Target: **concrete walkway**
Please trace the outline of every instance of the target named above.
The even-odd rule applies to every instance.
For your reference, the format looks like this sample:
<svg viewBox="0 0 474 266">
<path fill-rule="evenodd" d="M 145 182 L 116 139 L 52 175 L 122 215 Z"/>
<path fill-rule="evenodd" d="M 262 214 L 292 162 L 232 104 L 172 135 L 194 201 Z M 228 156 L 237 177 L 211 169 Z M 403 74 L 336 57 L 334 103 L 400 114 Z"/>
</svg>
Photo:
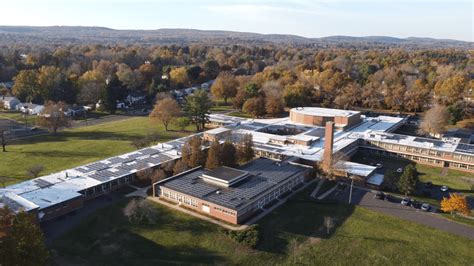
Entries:
<svg viewBox="0 0 474 266">
<path fill-rule="evenodd" d="M 285 198 L 277 200 L 279 201 L 273 205 L 269 208 L 263 210 L 263 212 L 247 221 L 247 222 L 239 226 L 239 225 L 234 226 L 220 221 L 204 215 L 202 215 L 197 212 L 193 211 L 183 208 L 176 204 L 174 204 L 161 200 L 156 197 L 152 197 L 148 196 L 146 199 L 153 201 L 168 207 L 188 214 L 198 218 L 209 222 L 223 227 L 230 230 L 243 230 L 254 224 L 259 220 L 277 208 L 282 205 L 290 198 L 294 195 L 307 187 L 316 181 L 313 180 L 306 183 L 301 187 L 288 195 Z M 128 196 L 134 193 L 130 193 Z"/>
<path fill-rule="evenodd" d="M 324 183 L 325 183 L 326 179 L 324 178 L 320 178 L 319 182 L 315 189 L 314 189 L 310 195 L 311 197 L 316 198 L 316 196 L 319 191 Z"/>
<path fill-rule="evenodd" d="M 130 184 L 128 184 L 128 186 L 133 188 L 137 190 L 126 195 L 126 197 L 137 197 L 146 198 L 148 197 L 147 192 L 147 190 L 151 188 L 151 185 L 146 187 L 141 188 Z"/>
<path fill-rule="evenodd" d="M 324 199 L 336 190 L 338 186 L 338 183 L 336 183 L 332 188 L 328 190 L 317 198 L 318 200 L 322 200 Z"/>
</svg>

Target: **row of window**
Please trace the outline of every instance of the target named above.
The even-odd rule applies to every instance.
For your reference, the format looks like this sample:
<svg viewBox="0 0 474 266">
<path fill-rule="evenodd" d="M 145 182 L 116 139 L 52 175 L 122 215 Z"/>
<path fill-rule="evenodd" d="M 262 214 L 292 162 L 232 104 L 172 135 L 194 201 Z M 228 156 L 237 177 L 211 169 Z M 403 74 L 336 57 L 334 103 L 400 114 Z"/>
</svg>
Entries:
<svg viewBox="0 0 474 266">
<path fill-rule="evenodd" d="M 126 176 L 121 178 L 93 187 L 88 189 L 84 191 L 85 196 L 87 197 L 106 192 L 113 188 L 115 188 L 124 184 L 127 183 L 131 182 L 133 178 L 133 176 Z"/>
<path fill-rule="evenodd" d="M 236 212 L 232 211 L 219 207 L 215 206 L 217 207 L 214 207 L 214 210 L 221 212 L 228 215 L 235 216 L 236 216 Z"/>
<path fill-rule="evenodd" d="M 422 155 L 426 155 L 436 157 L 442 158 L 444 156 L 448 156 L 452 154 L 448 152 L 443 152 L 435 150 L 408 146 L 382 142 L 366 140 L 365 144 L 379 147 L 390 150 L 413 153 Z M 474 162 L 474 156 L 455 153 L 453 155 L 454 159 L 466 162 Z"/>
<path fill-rule="evenodd" d="M 170 199 L 175 200 L 184 204 L 187 205 L 194 207 L 198 207 L 197 201 L 193 198 L 171 191 L 165 189 L 161 191 L 161 195 L 165 197 Z"/>
</svg>

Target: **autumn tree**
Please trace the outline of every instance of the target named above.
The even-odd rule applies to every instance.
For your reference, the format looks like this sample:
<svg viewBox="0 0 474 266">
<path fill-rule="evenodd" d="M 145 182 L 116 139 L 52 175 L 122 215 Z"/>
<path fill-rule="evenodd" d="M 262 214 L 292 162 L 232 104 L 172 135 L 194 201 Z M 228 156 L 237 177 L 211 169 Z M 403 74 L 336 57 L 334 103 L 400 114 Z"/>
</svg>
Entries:
<svg viewBox="0 0 474 266">
<path fill-rule="evenodd" d="M 61 128 L 70 127 L 70 118 L 64 113 L 68 108 L 66 104 L 62 102 L 54 102 L 50 101 L 44 105 L 43 109 L 40 113 L 37 118 L 37 124 L 47 128 L 55 134 L 56 134 L 57 130 Z"/>
<path fill-rule="evenodd" d="M 43 66 L 39 69 L 38 78 L 38 85 L 40 93 L 43 100 L 59 101 L 63 101 L 71 103 L 75 102 L 75 97 L 76 93 L 72 85 L 67 78 L 60 68 L 53 66 Z"/>
<path fill-rule="evenodd" d="M 417 79 L 411 88 L 407 90 L 405 97 L 405 106 L 407 110 L 413 111 L 416 113 L 418 111 L 422 111 L 424 108 L 428 103 L 430 99 L 430 90 L 426 84 L 420 79 Z"/>
<path fill-rule="evenodd" d="M 237 153 L 238 161 L 242 163 L 247 162 L 253 159 L 255 155 L 254 156 L 253 143 L 253 138 L 251 134 L 244 134 L 241 138 L 237 149 Z"/>
<path fill-rule="evenodd" d="M 399 191 L 405 194 L 405 195 L 410 194 L 415 190 L 416 185 L 418 181 L 418 176 L 417 169 L 412 164 L 408 164 L 405 168 L 398 182 L 398 187 Z"/>
<path fill-rule="evenodd" d="M 461 194 L 455 193 L 450 193 L 450 197 L 449 198 L 443 197 L 440 204 L 441 206 L 441 210 L 445 212 L 449 212 L 452 214 L 456 212 L 465 215 L 469 215 L 471 211 L 466 196 L 462 196 Z"/>
<path fill-rule="evenodd" d="M 222 151 L 221 146 L 218 141 L 213 141 L 208 151 L 208 153 L 205 167 L 209 169 L 214 169 L 222 165 L 222 161 L 221 158 L 223 154 Z"/>
<path fill-rule="evenodd" d="M 234 145 L 230 140 L 226 140 L 222 146 L 221 151 L 222 149 L 221 156 L 221 161 L 222 165 L 230 167 L 234 167 L 236 164 L 236 155 L 237 151 L 235 146 Z"/>
<path fill-rule="evenodd" d="M 299 82 L 294 84 L 286 86 L 284 90 L 283 96 L 286 106 L 291 108 L 296 107 L 306 106 L 310 105 L 312 97 L 312 93 L 311 89 L 307 86 Z"/>
<path fill-rule="evenodd" d="M 227 99 L 235 96 L 237 92 L 237 88 L 239 84 L 237 80 L 236 81 L 235 76 L 228 72 L 224 72 L 220 74 L 219 75 L 213 84 L 211 88 L 211 92 L 214 97 L 218 98 L 222 98 L 224 99 L 224 103 L 227 104 Z"/>
<path fill-rule="evenodd" d="M 153 186 L 153 184 L 166 178 L 167 176 L 166 172 L 162 169 L 157 169 L 153 171 L 153 173 L 150 178 L 151 178 L 151 183 Z"/>
<path fill-rule="evenodd" d="M 449 115 L 448 111 L 446 107 L 441 105 L 436 105 L 426 112 L 420 125 L 420 133 L 425 134 L 439 134 L 443 133 L 445 129 L 448 124 L 449 119 Z"/>
<path fill-rule="evenodd" d="M 86 104 L 93 104 L 97 103 L 100 98 L 101 98 L 102 92 L 106 85 L 105 78 L 99 71 L 91 70 L 86 72 L 79 78 L 78 82 L 80 90 L 78 97 L 79 101 Z"/>
<path fill-rule="evenodd" d="M 197 131 L 204 129 L 205 125 L 209 119 L 209 111 L 211 106 L 211 102 L 206 92 L 202 90 L 198 90 L 197 92 L 192 95 L 188 96 L 186 103 L 184 107 L 184 111 L 195 125 Z"/>
<path fill-rule="evenodd" d="M 123 63 L 122 63 L 118 65 L 116 74 L 121 83 L 125 85 L 128 89 L 132 91 L 135 90 L 141 86 L 143 82 L 143 78 L 141 72 L 138 70 L 132 70 L 127 64 Z"/>
<path fill-rule="evenodd" d="M 189 142 L 190 150 L 190 154 L 188 164 L 188 166 L 192 168 L 203 165 L 205 162 L 205 153 L 202 149 L 202 139 L 198 136 L 194 136 L 190 138 Z"/>
<path fill-rule="evenodd" d="M 185 171 L 189 169 L 188 165 L 182 160 L 179 160 L 174 164 L 173 169 L 173 174 L 176 175 Z"/>
<path fill-rule="evenodd" d="M 35 219 L 34 215 L 22 211 L 14 215 L 6 206 L 0 210 L 0 226 L 2 227 L 0 233 L 0 257 L 3 265 L 48 265 L 49 253 L 45 241 L 44 236 Z"/>
<path fill-rule="evenodd" d="M 456 75 L 445 80 L 441 80 L 436 83 L 434 90 L 435 90 L 435 94 L 438 100 L 443 103 L 448 105 L 454 103 L 459 100 L 462 100 L 464 95 L 465 89 L 467 84 L 465 78 L 461 75 Z"/>
<path fill-rule="evenodd" d="M 175 68 L 170 71 L 170 75 L 171 85 L 176 88 L 176 87 L 181 88 L 187 84 L 189 83 L 189 78 L 187 73 L 187 69 L 184 67 L 177 67 L 179 68 Z"/>
<path fill-rule="evenodd" d="M 15 83 L 12 89 L 12 93 L 20 100 L 24 102 L 36 102 L 40 100 L 41 95 L 39 89 L 37 85 L 38 79 L 38 70 L 21 70 L 13 79 Z"/>
<path fill-rule="evenodd" d="M 152 111 L 149 116 L 153 120 L 157 120 L 161 122 L 165 128 L 166 131 L 168 131 L 168 126 L 172 121 L 174 119 L 180 114 L 180 107 L 177 102 L 173 99 L 169 98 L 167 98 L 157 101 Z"/>
<path fill-rule="evenodd" d="M 262 117 L 265 113 L 265 99 L 262 97 L 258 97 L 254 98 L 251 98 L 246 101 L 243 106 L 243 111 L 248 114 L 252 115 L 254 117 Z"/>
</svg>

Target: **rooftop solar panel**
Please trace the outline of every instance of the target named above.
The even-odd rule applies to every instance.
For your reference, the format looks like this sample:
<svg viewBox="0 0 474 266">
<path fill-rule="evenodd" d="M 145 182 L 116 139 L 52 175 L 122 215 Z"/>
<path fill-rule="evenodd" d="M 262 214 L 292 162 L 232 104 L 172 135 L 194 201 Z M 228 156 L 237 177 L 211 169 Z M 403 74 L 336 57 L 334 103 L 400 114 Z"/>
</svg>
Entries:
<svg viewBox="0 0 474 266">
<path fill-rule="evenodd" d="M 474 154 L 474 145 L 467 144 L 461 143 L 457 145 L 456 150 L 456 151 L 465 153 Z"/>
</svg>

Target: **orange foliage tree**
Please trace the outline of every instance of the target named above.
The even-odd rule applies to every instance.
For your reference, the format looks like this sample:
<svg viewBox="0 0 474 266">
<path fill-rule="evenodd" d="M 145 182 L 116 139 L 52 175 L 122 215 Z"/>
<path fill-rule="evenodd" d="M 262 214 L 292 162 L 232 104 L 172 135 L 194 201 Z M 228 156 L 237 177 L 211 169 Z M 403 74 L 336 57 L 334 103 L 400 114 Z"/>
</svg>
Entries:
<svg viewBox="0 0 474 266">
<path fill-rule="evenodd" d="M 449 198 L 445 198 L 444 196 L 441 202 L 441 209 L 445 212 L 450 212 L 451 214 L 455 212 L 458 212 L 465 215 L 469 215 L 470 213 L 470 208 L 467 201 L 466 197 L 456 193 L 451 193 Z"/>
</svg>

